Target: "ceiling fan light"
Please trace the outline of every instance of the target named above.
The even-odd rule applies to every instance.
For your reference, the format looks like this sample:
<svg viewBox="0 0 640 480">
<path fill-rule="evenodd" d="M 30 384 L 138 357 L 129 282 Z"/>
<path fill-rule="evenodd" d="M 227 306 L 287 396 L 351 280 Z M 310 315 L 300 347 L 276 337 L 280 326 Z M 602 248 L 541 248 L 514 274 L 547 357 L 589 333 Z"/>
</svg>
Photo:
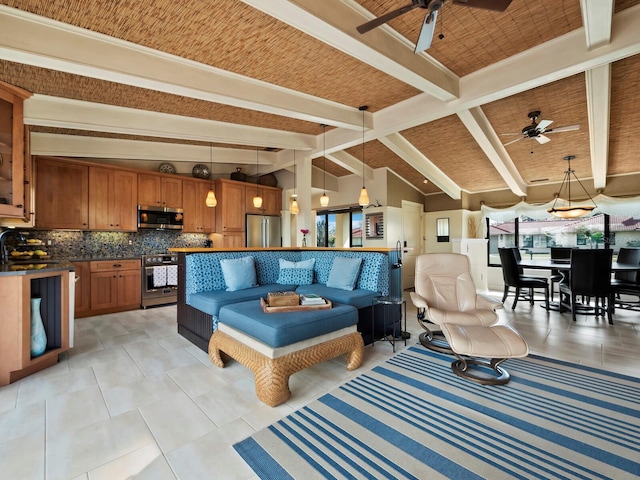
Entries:
<svg viewBox="0 0 640 480">
<path fill-rule="evenodd" d="M 327 193 L 323 193 L 323 194 L 320 198 L 320 205 L 323 207 L 327 207 L 329 204 L 329 197 L 325 194 Z"/>
<path fill-rule="evenodd" d="M 216 207 L 217 205 L 217 201 L 214 190 L 209 190 L 206 198 L 205 203 L 207 207 Z"/>
<path fill-rule="evenodd" d="M 365 207 L 370 204 L 369 203 L 369 197 L 367 191 L 365 187 L 364 186 L 361 190 L 360 195 L 358 201 L 359 205 Z"/>
</svg>

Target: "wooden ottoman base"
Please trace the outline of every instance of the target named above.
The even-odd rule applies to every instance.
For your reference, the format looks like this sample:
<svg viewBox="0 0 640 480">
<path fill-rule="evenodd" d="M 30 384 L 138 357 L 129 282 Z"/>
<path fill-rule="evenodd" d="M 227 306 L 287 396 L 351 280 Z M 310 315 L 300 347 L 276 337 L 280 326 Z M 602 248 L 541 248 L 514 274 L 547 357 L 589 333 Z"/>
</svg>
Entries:
<svg viewBox="0 0 640 480">
<path fill-rule="evenodd" d="M 209 343 L 209 356 L 213 364 L 224 369 L 224 357 L 229 356 L 253 371 L 257 397 L 268 406 L 277 406 L 290 398 L 289 377 L 293 374 L 315 364 L 331 359 L 343 354 L 347 354 L 347 370 L 351 371 L 359 367 L 362 363 L 364 352 L 364 343 L 360 333 L 355 332 L 305 348 L 291 352 L 275 358 L 271 358 L 255 350 L 229 335 L 217 329 L 211 337 Z"/>
</svg>

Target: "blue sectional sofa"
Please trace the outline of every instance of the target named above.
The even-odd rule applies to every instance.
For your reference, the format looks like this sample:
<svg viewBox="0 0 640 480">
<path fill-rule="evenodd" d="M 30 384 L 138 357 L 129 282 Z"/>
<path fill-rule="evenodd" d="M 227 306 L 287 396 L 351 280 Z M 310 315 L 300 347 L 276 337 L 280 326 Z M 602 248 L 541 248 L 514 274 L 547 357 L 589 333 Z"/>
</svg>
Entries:
<svg viewBox="0 0 640 480">
<path fill-rule="evenodd" d="M 294 290 L 299 293 L 316 293 L 336 303 L 350 305 L 358 309 L 358 329 L 367 345 L 372 342 L 372 300 L 379 295 L 397 294 L 402 291 L 398 278 L 390 274 L 390 265 L 397 261 L 393 256 L 396 251 L 389 249 L 373 250 L 353 249 L 300 249 L 280 248 L 274 249 L 209 250 L 191 251 L 171 250 L 179 252 L 178 332 L 206 352 L 210 336 L 217 327 L 219 312 L 223 306 L 266 297 L 268 292 Z M 255 263 L 257 286 L 228 292 L 221 263 L 222 259 L 237 259 L 251 256 Z M 328 287 L 327 283 L 335 257 L 362 258 L 361 265 L 355 288 L 350 290 Z M 286 285 L 277 282 L 280 272 L 280 258 L 294 263 L 311 259 L 315 259 L 313 270 L 313 284 L 299 285 Z"/>
</svg>

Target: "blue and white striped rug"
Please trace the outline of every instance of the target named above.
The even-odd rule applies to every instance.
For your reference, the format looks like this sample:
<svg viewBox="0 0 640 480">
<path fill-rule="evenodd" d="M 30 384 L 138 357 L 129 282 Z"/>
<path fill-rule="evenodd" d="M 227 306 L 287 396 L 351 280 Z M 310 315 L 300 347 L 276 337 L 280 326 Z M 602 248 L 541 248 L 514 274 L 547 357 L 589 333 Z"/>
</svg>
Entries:
<svg viewBox="0 0 640 480">
<path fill-rule="evenodd" d="M 481 386 L 457 377 L 450 369 L 451 357 L 414 346 L 250 437 L 233 446 L 261 479 L 397 478 L 402 479 L 451 478 L 456 479 L 611 478 L 640 478 L 640 379 L 534 356 L 506 361 L 505 365 L 512 375 L 512 381 L 505 386 Z"/>
</svg>

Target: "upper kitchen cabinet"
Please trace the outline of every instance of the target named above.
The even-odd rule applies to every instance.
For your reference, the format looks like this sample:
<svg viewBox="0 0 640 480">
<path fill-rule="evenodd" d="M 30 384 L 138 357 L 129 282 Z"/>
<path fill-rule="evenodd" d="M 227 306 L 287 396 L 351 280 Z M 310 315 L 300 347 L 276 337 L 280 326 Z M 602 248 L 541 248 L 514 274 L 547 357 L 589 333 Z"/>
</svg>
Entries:
<svg viewBox="0 0 640 480">
<path fill-rule="evenodd" d="M 182 180 L 178 178 L 174 178 L 160 174 L 138 174 L 138 204 L 146 206 L 158 206 L 165 207 L 182 208 Z"/>
<path fill-rule="evenodd" d="M 217 207 L 207 207 L 205 202 L 210 186 L 209 182 L 198 180 L 183 180 L 183 199 L 184 221 L 183 232 L 188 233 L 210 233 L 215 231 L 215 212 Z"/>
<path fill-rule="evenodd" d="M 124 231 L 137 231 L 137 213 L 138 190 L 137 173 L 109 168 L 89 167 L 89 228 L 93 230 Z"/>
<path fill-rule="evenodd" d="M 246 187 L 246 213 L 254 214 L 273 215 L 280 215 L 282 208 L 282 189 L 277 187 L 259 186 L 251 186 L 249 183 Z M 262 198 L 262 206 L 259 208 L 254 207 L 253 200 L 256 194 L 256 189 Z"/>
<path fill-rule="evenodd" d="M 0 217 L 23 218 L 27 217 L 30 213 L 25 211 L 25 200 L 24 168 L 25 152 L 23 110 L 23 102 L 32 95 L 28 92 L 0 81 Z"/>
<path fill-rule="evenodd" d="M 65 161 L 39 157 L 36 161 L 36 226 L 40 228 L 65 229 L 76 229 L 85 230 L 89 228 L 89 211 L 88 207 L 89 191 L 89 167 L 86 165 Z"/>
<path fill-rule="evenodd" d="M 245 232 L 245 212 L 246 208 L 245 201 L 245 183 L 223 179 L 218 179 L 215 183 L 215 193 L 219 204 L 215 208 L 216 223 L 215 224 L 217 233 L 224 234 L 228 232 Z"/>
</svg>

